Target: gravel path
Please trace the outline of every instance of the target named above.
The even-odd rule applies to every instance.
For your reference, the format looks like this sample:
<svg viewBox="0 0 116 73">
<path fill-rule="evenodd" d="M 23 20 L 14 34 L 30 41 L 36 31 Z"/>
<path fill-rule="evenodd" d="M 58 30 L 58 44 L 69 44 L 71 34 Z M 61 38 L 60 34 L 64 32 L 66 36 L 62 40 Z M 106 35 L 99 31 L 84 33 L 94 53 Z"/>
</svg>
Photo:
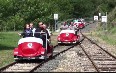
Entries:
<svg viewBox="0 0 116 73">
<path fill-rule="evenodd" d="M 98 37 L 92 36 L 86 36 L 90 38 L 100 46 L 106 50 L 108 51 L 115 56 L 116 56 L 116 45 L 112 45 L 108 44 L 104 41 Z M 93 39 L 93 37 L 94 37 L 94 38 Z"/>
<path fill-rule="evenodd" d="M 38 65 L 38 63 L 16 63 L 16 64 L 4 70 L 3 72 L 28 72 L 32 69 Z"/>
<path fill-rule="evenodd" d="M 86 55 L 84 53 L 81 48 L 78 47 L 80 46 L 76 47 L 75 47 L 68 51 L 64 54 L 64 58 L 60 63 L 57 68 L 58 69 L 56 69 L 52 71 L 59 72 L 90 72 L 88 71 L 92 72 L 95 72 L 95 70 L 91 63 L 88 59 Z"/>
<path fill-rule="evenodd" d="M 115 53 L 116 47 L 116 45 L 112 45 L 108 44 L 104 41 L 98 37 L 97 37 L 93 35 L 92 34 L 92 33 L 95 29 L 97 25 L 97 21 L 96 23 L 89 24 L 88 26 L 83 29 L 82 28 L 82 33 L 86 35 L 87 37 L 92 39 L 94 41 L 99 45 L 104 48 L 104 49 L 108 51 L 114 55 L 116 56 L 116 51 Z M 89 35 L 88 36 L 88 34 L 89 34 Z"/>
<path fill-rule="evenodd" d="M 63 59 L 63 54 L 61 54 L 61 55 L 50 61 L 49 61 L 46 63 L 40 68 L 39 68 L 34 72 L 48 72 L 56 68 L 61 60 Z M 72 46 L 59 46 L 55 48 L 54 52 L 53 56 L 54 55 L 64 50 L 65 49 L 69 48 L 70 47 Z"/>
<path fill-rule="evenodd" d="M 84 53 L 80 47 L 79 49 L 79 45 L 77 48 L 77 46 L 73 48 L 62 54 L 53 60 L 52 60 L 45 64 L 40 68 L 39 68 L 34 72 L 95 72 L 95 70 L 93 66 L 90 61 L 89 61 L 87 57 Z"/>
</svg>

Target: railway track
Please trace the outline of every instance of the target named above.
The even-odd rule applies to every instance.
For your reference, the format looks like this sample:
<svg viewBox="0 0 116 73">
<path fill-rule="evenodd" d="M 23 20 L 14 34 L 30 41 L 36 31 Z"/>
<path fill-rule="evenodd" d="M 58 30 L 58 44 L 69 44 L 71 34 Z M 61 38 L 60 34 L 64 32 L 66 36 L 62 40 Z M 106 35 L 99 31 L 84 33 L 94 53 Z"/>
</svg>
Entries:
<svg viewBox="0 0 116 73">
<path fill-rule="evenodd" d="M 53 53 L 53 58 L 52 56 L 51 60 L 45 62 L 47 63 L 44 63 L 44 65 L 40 67 L 37 67 L 36 70 L 35 68 L 33 72 L 49 72 L 50 68 L 54 68 L 54 65 L 57 61 L 58 63 L 60 59 L 59 56 L 60 56 L 64 53 L 73 48 L 75 45 L 73 46 L 60 46 L 56 48 L 55 49 Z M 50 63 L 49 64 L 49 62 L 50 62 Z M 44 66 L 44 67 L 43 68 L 43 66 Z"/>
<path fill-rule="evenodd" d="M 80 57 L 81 65 L 80 65 L 82 68 L 82 72 L 98 72 L 97 68 L 94 64 L 92 60 L 91 62 L 91 58 L 89 58 L 89 56 L 86 52 L 81 46 L 81 42 L 77 47 L 80 47 L 78 48 L 79 50 L 77 53 L 77 55 L 81 56 Z"/>
<path fill-rule="evenodd" d="M 79 64 L 80 71 L 78 72 L 97 72 L 96 68 L 95 68 L 91 62 L 86 54 L 82 49 L 80 46 L 81 42 L 80 44 L 76 46 L 73 50 L 76 52 L 78 57 L 77 57 L 79 61 L 78 65 Z"/>
<path fill-rule="evenodd" d="M 93 65 L 97 72 L 116 72 L 116 57 L 114 56 L 110 53 L 101 47 L 96 43 L 84 35 L 82 34 L 84 37 L 85 38 L 84 41 L 82 41 L 80 45 L 79 45 L 85 53 Z"/>
<path fill-rule="evenodd" d="M 76 45 L 70 46 L 60 46 L 56 45 L 54 48 L 53 57 L 51 58 L 46 59 L 48 60 L 37 62 L 39 61 L 34 62 L 30 61 L 29 62 L 25 61 L 19 62 L 14 62 L 0 69 L 0 72 L 35 72 L 33 71 L 40 67 L 44 64 L 51 60 L 55 58 L 62 53 L 63 53 L 68 50 L 75 46 Z"/>
</svg>

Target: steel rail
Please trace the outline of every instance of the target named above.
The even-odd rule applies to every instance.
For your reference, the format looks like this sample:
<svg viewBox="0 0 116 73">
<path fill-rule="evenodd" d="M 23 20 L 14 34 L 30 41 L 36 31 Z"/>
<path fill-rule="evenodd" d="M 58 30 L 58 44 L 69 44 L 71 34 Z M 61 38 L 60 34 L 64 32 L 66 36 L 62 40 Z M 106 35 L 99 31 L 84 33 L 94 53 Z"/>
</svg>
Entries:
<svg viewBox="0 0 116 73">
<path fill-rule="evenodd" d="M 115 56 L 109 52 L 104 49 L 96 43 L 87 37 L 83 34 L 81 32 L 81 34 L 93 44 L 94 44 L 104 51 L 109 55 L 115 59 L 116 59 L 116 56 Z"/>
<path fill-rule="evenodd" d="M 96 65 L 87 53 L 81 45 L 80 43 L 79 47 L 80 46 L 86 55 L 89 59 L 93 65 L 97 72 L 101 72 L 100 71 Z"/>
<path fill-rule="evenodd" d="M 0 72 L 1 72 L 7 68 L 10 68 L 8 67 L 12 66 L 18 62 L 14 62 L 12 63 L 11 63 L 1 68 L 0 67 Z"/>
<path fill-rule="evenodd" d="M 55 55 L 51 58 L 49 58 L 41 63 L 30 71 L 30 73 L 35 72 L 33 71 L 40 67 L 47 62 L 54 59 L 59 55 L 62 53 L 66 52 L 67 51 L 77 45 L 74 45 L 62 51 Z"/>
<path fill-rule="evenodd" d="M 116 56 L 113 55 L 109 52 L 100 46 L 95 42 L 83 34 L 81 33 L 84 38 L 85 38 L 90 42 L 92 43 L 90 44 L 95 44 L 96 46 L 102 50 L 102 52 L 106 52 L 104 53 L 108 55 L 111 57 L 116 60 Z M 93 64 L 95 68 L 96 68 L 99 73 L 102 68 L 99 67 L 95 64 L 93 59 L 88 55 L 87 55 L 87 52 L 85 51 L 87 56 L 89 56 L 88 57 Z M 80 44 L 80 46 L 84 51 L 84 49 Z M 114 67 L 110 69 L 115 69 L 115 67 Z M 103 60 L 104 60 L 104 59 L 103 58 Z M 114 60 L 114 62 L 115 62 L 115 61 Z M 107 67 L 106 66 L 106 68 L 107 68 Z"/>
</svg>

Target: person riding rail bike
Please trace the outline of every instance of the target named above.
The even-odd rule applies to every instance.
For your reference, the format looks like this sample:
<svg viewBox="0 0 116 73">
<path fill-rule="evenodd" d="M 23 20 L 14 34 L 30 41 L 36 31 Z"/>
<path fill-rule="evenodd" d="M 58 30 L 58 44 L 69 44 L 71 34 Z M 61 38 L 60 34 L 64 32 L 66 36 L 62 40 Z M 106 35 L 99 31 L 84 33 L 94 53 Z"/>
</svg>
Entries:
<svg viewBox="0 0 116 73">
<path fill-rule="evenodd" d="M 73 21 L 72 23 L 71 21 L 69 28 L 70 30 L 74 30 L 76 35 L 77 35 L 77 33 L 79 29 L 75 26 L 74 25 Z"/>
<path fill-rule="evenodd" d="M 33 37 L 36 29 L 36 27 L 35 29 L 32 22 L 28 25 L 30 25 L 30 29 L 31 29 L 33 33 Z"/>
<path fill-rule="evenodd" d="M 43 40 L 43 46 L 45 48 L 46 47 L 46 40 L 51 38 L 50 37 L 46 29 L 44 29 L 44 27 L 43 27 L 43 22 L 39 22 L 38 27 L 36 29 L 34 34 L 35 37 L 40 38 Z M 47 34 L 47 37 L 46 36 L 45 34 Z M 48 38 L 46 39 L 46 38 Z M 48 42 L 47 43 L 48 43 Z"/>
<path fill-rule="evenodd" d="M 23 36 L 23 38 L 28 37 L 32 37 L 32 30 L 30 29 L 30 25 L 28 24 L 26 24 L 22 33 L 17 33 L 21 36 Z"/>
<path fill-rule="evenodd" d="M 67 22 L 64 22 L 60 29 L 63 30 L 69 29 L 68 28 Z"/>
</svg>

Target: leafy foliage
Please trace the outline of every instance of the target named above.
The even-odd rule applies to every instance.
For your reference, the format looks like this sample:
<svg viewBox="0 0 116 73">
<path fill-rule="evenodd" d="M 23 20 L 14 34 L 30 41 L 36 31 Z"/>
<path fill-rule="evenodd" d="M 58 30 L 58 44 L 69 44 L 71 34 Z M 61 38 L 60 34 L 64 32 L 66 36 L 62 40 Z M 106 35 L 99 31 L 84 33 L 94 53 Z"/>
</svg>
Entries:
<svg viewBox="0 0 116 73">
<path fill-rule="evenodd" d="M 17 30 L 18 30 L 22 29 L 24 24 L 26 23 L 33 22 L 37 24 L 38 21 L 42 21 L 48 24 L 48 21 L 52 26 L 54 22 L 53 15 L 54 13 L 58 13 L 59 15 L 59 21 L 61 21 L 67 19 L 77 17 L 75 18 L 82 17 L 89 17 L 94 15 L 92 14 L 98 14 L 98 12 L 104 13 L 105 11 L 109 12 L 115 7 L 116 1 L 116 0 L 86 0 L 0 0 L 0 31 Z"/>
</svg>

